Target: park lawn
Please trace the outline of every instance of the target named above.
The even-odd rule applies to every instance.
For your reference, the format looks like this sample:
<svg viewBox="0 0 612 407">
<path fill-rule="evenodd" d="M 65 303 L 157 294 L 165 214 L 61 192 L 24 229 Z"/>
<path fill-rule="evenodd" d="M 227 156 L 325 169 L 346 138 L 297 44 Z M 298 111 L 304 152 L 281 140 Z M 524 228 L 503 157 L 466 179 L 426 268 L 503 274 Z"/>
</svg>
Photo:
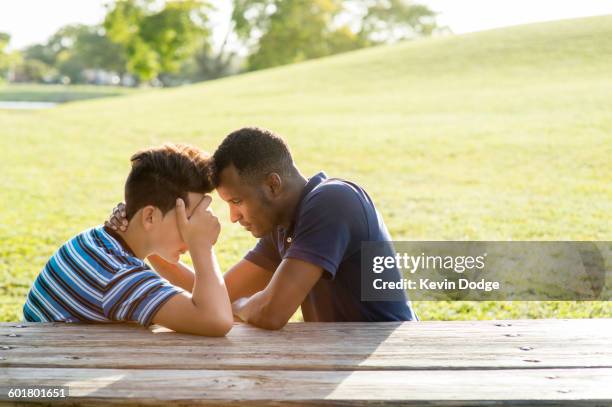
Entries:
<svg viewBox="0 0 612 407">
<path fill-rule="evenodd" d="M 110 86 L 76 85 L 72 86 L 58 85 L 26 84 L 0 84 L 0 101 L 12 101 L 19 102 L 23 101 L 32 102 L 39 102 L 62 103 L 88 99 L 125 95 L 137 92 L 143 92 L 139 89 Z"/>
<path fill-rule="evenodd" d="M 324 169 L 329 175 L 353 180 L 365 187 L 381 211 L 395 240 L 611 240 L 610 219 L 612 208 L 612 16 L 528 25 L 458 36 L 436 38 L 385 46 L 180 88 L 156 90 L 113 98 L 83 101 L 35 112 L 0 111 L 0 161 L 2 166 L 0 216 L 0 321 L 17 321 L 26 294 L 37 273 L 60 244 L 83 229 L 101 223 L 122 195 L 122 186 L 129 167 L 129 156 L 138 148 L 167 141 L 194 143 L 211 152 L 228 132 L 248 124 L 269 127 L 285 137 L 302 172 L 308 176 Z M 611 302 L 420 302 L 415 305 L 421 319 L 457 319 L 595 317 L 612 316 Z M 216 249 L 224 270 L 233 264 L 255 243 L 253 237 L 229 222 L 226 205 L 217 198 L 212 206 L 222 219 L 222 234 Z"/>
</svg>

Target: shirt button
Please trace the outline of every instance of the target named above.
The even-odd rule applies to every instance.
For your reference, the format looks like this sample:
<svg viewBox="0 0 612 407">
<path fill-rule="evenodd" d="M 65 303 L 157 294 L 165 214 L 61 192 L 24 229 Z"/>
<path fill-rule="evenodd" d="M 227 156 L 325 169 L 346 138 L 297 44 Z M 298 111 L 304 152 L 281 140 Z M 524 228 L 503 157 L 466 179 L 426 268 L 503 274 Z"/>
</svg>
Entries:
<svg viewBox="0 0 612 407">
<path fill-rule="evenodd" d="M 289 236 L 286 240 L 287 243 L 291 243 L 292 242 L 292 238 L 290 237 Z"/>
</svg>

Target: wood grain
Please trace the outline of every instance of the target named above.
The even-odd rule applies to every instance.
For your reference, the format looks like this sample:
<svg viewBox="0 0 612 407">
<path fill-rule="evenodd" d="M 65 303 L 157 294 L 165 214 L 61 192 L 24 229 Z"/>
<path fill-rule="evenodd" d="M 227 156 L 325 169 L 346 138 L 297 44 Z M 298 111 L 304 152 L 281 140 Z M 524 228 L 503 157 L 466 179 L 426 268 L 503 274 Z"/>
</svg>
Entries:
<svg viewBox="0 0 612 407">
<path fill-rule="evenodd" d="M 473 370 L 468 375 L 454 371 L 439 370 L 430 371 L 374 372 L 285 371 L 281 372 L 258 371 L 166 370 L 2 368 L 0 374 L 7 379 L 8 386 L 18 387 L 32 384 L 33 376 L 41 383 L 52 386 L 68 386 L 70 403 L 122 402 L 126 401 L 162 405 L 174 400 L 198 404 L 227 404 L 258 401 L 262 404 L 274 404 L 275 400 L 316 404 L 351 403 L 367 404 L 376 402 L 412 404 L 435 401 L 439 404 L 467 403 L 489 405 L 493 402 L 509 405 L 556 401 L 572 405 L 588 400 L 604 405 L 604 401 L 612 399 L 612 369 L 541 369 L 494 371 Z"/>
<path fill-rule="evenodd" d="M 178 334 L 156 326 L 149 330 L 131 325 L 32 324 L 0 323 L 0 403 L 11 404 L 23 400 L 7 399 L 8 388 L 37 385 L 70 387 L 70 398 L 52 402 L 91 405 L 108 404 L 137 405 L 197 404 L 220 405 L 366 405 L 389 404 L 412 405 L 567 405 L 612 406 L 612 319 L 592 320 L 556 320 L 390 323 L 294 323 L 277 332 L 266 331 L 238 323 L 226 338 L 208 338 Z"/>
<path fill-rule="evenodd" d="M 550 320 L 546 321 L 504 321 L 395 323 L 291 324 L 279 332 L 270 332 L 239 323 L 226 338 L 206 338 L 178 334 L 162 329 L 152 333 L 143 328 L 120 325 L 87 325 L 27 324 L 25 328 L 15 328 L 15 324 L 0 324 L 0 344 L 11 348 L 0 351 L 0 367 L 82 367 L 149 369 L 294 370 L 395 370 L 422 369 L 482 369 L 612 367 L 612 320 Z"/>
</svg>

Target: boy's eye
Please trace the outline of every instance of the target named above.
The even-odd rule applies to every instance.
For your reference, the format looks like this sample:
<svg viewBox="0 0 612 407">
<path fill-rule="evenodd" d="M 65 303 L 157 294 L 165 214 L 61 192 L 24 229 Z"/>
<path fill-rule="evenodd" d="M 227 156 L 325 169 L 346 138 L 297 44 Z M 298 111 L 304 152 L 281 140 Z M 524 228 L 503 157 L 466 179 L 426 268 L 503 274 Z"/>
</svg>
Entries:
<svg viewBox="0 0 612 407">
<path fill-rule="evenodd" d="M 242 201 L 239 199 L 232 199 L 230 202 L 233 204 L 238 204 Z"/>
</svg>

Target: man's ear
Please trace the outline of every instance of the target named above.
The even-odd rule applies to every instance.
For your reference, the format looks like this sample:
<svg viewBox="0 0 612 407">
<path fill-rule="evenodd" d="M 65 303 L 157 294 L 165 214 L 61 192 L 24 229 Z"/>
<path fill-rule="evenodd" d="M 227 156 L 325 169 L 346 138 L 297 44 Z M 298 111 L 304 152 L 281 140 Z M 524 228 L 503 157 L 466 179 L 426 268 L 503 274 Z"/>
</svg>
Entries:
<svg viewBox="0 0 612 407">
<path fill-rule="evenodd" d="M 156 209 L 153 205 L 149 205 L 142 208 L 142 209 L 140 218 L 143 226 L 144 230 L 150 230 L 153 226 L 156 220 L 155 218 L 156 214 Z"/>
<path fill-rule="evenodd" d="M 266 190 L 270 193 L 272 197 L 279 195 L 282 187 L 282 179 L 278 173 L 274 172 L 268 174 L 265 181 Z"/>
</svg>

